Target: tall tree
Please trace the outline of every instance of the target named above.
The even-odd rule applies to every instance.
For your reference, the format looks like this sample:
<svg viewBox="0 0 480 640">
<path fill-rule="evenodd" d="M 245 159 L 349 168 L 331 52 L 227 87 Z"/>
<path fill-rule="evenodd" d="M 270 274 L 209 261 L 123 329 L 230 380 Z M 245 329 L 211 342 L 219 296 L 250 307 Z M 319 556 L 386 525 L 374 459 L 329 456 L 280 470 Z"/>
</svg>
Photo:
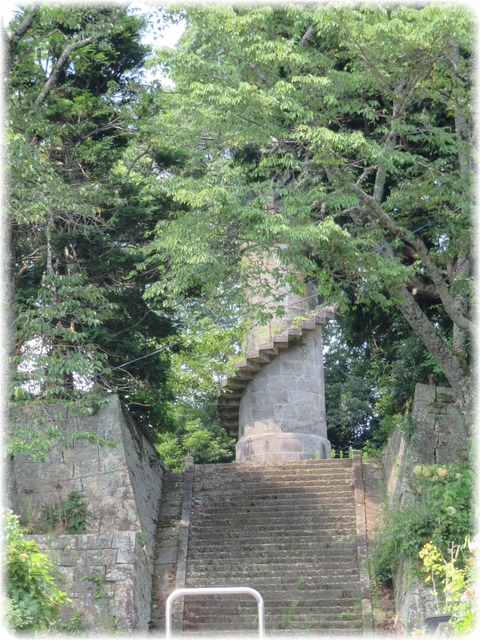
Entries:
<svg viewBox="0 0 480 640">
<path fill-rule="evenodd" d="M 470 416 L 471 402 L 472 162 L 472 77 L 473 17 L 467 8 L 433 5 L 415 8 L 400 6 L 319 7 L 187 8 L 182 13 L 188 28 L 175 51 L 162 51 L 160 61 L 176 84 L 155 120 L 164 144 L 183 153 L 183 164 L 163 174 L 160 187 L 177 205 L 169 220 L 160 222 L 151 249 L 150 265 L 159 269 L 159 277 L 149 290 L 149 296 L 170 294 L 174 299 L 195 291 L 221 312 L 222 301 L 232 315 L 238 291 L 249 285 L 240 272 L 242 246 L 281 245 L 284 264 L 295 264 L 307 279 L 316 279 L 319 294 L 342 310 L 353 304 L 377 306 L 401 314 L 446 377 L 464 411 Z"/>
<path fill-rule="evenodd" d="M 130 140 L 135 136 L 142 87 L 141 74 L 148 48 L 139 41 L 146 21 L 121 7 L 84 6 L 66 7 L 37 6 L 20 11 L 7 33 L 9 85 L 9 150 L 12 281 L 15 287 L 17 336 L 13 359 L 13 400 L 22 410 L 11 423 L 10 450 L 41 456 L 61 434 L 54 411 L 54 401 L 61 399 L 73 415 L 91 411 L 108 397 L 109 390 L 118 390 L 148 425 L 153 417 L 160 423 L 165 414 L 168 356 L 149 361 L 149 366 L 137 367 L 133 374 L 118 366 L 154 350 L 173 330 L 171 320 L 148 309 L 141 292 L 148 287 L 149 277 L 143 274 L 132 275 L 146 231 L 162 214 L 162 208 L 140 198 L 138 186 L 117 168 Z"/>
</svg>

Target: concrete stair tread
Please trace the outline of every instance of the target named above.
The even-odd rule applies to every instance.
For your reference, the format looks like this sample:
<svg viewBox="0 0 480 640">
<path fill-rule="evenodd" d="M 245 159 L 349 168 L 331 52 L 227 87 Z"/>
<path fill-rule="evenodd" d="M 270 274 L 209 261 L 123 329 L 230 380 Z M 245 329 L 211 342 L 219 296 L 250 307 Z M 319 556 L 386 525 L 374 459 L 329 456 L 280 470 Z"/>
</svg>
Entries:
<svg viewBox="0 0 480 640">
<path fill-rule="evenodd" d="M 290 461 L 283 461 L 276 464 L 270 462 L 258 463 L 254 462 L 234 463 L 222 463 L 203 465 L 201 469 L 196 468 L 195 475 L 199 478 L 208 478 L 209 476 L 228 479 L 238 474 L 239 477 L 255 477 L 255 474 L 266 482 L 271 478 L 282 477 L 284 473 L 292 472 L 289 474 L 301 477 L 303 475 L 307 477 L 313 471 L 326 474 L 331 473 L 333 469 L 344 473 L 351 470 L 351 459 L 325 459 L 317 461 L 312 460 Z"/>
<path fill-rule="evenodd" d="M 272 575 L 275 570 L 275 576 L 297 576 L 302 573 L 313 578 L 316 574 L 320 578 L 328 579 L 332 576 L 342 577 L 347 576 L 350 581 L 353 576 L 358 576 L 358 567 L 351 568 L 352 564 L 356 564 L 356 559 L 335 560 L 328 564 L 320 562 L 314 562 L 309 559 L 294 561 L 290 563 L 269 561 L 264 562 L 265 558 L 247 558 L 245 564 L 223 563 L 225 567 L 221 568 L 216 567 L 214 562 L 210 564 L 206 564 L 199 561 L 194 564 L 190 563 L 189 572 L 190 579 L 198 581 L 200 577 L 211 577 L 214 582 L 216 578 L 223 581 L 228 579 L 235 583 L 243 578 L 243 580 Z"/>
<path fill-rule="evenodd" d="M 304 632 L 309 629 L 320 636 L 359 633 L 363 628 L 361 586 L 357 557 L 356 518 L 351 460 L 317 460 L 262 464 L 250 463 L 195 466 L 187 566 L 186 586 L 194 587 L 217 586 L 251 586 L 263 594 L 265 604 L 267 633 L 280 631 L 287 636 L 297 630 Z M 201 633 L 230 632 L 235 635 L 257 630 L 257 604 L 252 598 L 237 596 L 189 597 L 185 598 L 184 631 L 198 637 Z"/>
<path fill-rule="evenodd" d="M 272 614 L 265 619 L 266 625 L 266 629 L 273 629 L 285 627 L 294 628 L 297 624 L 302 626 L 298 628 L 305 628 L 305 624 L 314 624 L 316 629 L 327 629 L 331 628 L 344 629 L 362 629 L 362 621 L 361 617 L 356 619 L 342 619 L 341 615 L 331 620 L 325 620 L 323 613 L 315 614 L 290 614 L 286 613 Z M 253 615 L 248 619 L 248 614 L 243 615 L 231 616 L 239 619 L 235 623 L 234 619 L 227 623 L 223 622 L 213 622 L 213 620 L 208 620 L 208 629 L 228 629 L 232 630 L 246 628 L 250 624 L 252 629 L 257 627 L 257 617 Z M 201 622 L 206 620 L 199 616 L 195 619 L 186 620 L 186 628 L 193 628 Z M 335 627 L 331 627 L 332 623 L 334 623 Z"/>
<path fill-rule="evenodd" d="M 279 523 L 269 527 L 266 525 L 261 526 L 257 525 L 251 529 L 243 536 L 234 528 L 217 531 L 213 525 L 204 531 L 194 530 L 189 539 L 197 546 L 201 544 L 223 545 L 224 543 L 231 544 L 237 542 L 244 542 L 249 545 L 266 542 L 285 543 L 297 542 L 300 536 L 304 542 L 316 541 L 321 543 L 323 548 L 326 547 L 318 537 L 318 531 L 315 530 L 314 524 L 322 524 L 317 522 L 312 524 L 313 529 L 310 528 L 310 523 L 305 523 L 304 527 L 296 525 L 284 530 L 280 529 L 283 524 Z M 338 542 L 340 536 L 352 535 L 355 536 L 355 531 L 352 525 L 346 526 L 332 527 L 326 527 L 324 530 L 330 535 L 336 535 L 335 542 Z M 326 542 L 332 542 L 331 538 Z"/>
</svg>

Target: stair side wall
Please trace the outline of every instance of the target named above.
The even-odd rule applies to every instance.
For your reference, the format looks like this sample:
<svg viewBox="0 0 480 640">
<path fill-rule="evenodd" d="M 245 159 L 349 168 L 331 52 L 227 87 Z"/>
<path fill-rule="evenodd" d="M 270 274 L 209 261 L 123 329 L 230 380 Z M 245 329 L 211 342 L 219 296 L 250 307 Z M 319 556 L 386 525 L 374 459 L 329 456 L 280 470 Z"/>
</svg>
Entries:
<svg viewBox="0 0 480 640">
<path fill-rule="evenodd" d="M 466 427 L 454 403 L 451 389 L 422 384 L 417 384 L 412 409 L 412 417 L 415 423 L 415 430 L 410 438 L 406 438 L 401 429 L 397 429 L 392 435 L 383 457 L 384 479 L 387 497 L 390 508 L 400 505 L 405 505 L 411 502 L 413 470 L 417 464 L 425 465 L 436 464 L 449 465 L 466 455 L 468 451 L 468 435 Z M 436 612 L 433 593 L 420 581 L 412 581 L 406 564 L 398 567 L 394 580 L 395 609 L 409 632 L 425 630 L 425 617 Z M 377 534 L 381 536 L 381 528 Z"/>
</svg>

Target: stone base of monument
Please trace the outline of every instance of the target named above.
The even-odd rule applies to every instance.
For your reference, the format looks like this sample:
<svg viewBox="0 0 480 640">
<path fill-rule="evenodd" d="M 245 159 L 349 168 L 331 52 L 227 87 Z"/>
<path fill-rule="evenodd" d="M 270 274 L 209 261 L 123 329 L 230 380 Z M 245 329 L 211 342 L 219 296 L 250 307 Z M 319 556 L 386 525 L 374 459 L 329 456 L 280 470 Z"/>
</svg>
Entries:
<svg viewBox="0 0 480 640">
<path fill-rule="evenodd" d="M 288 461 L 311 459 L 331 459 L 331 446 L 329 440 L 321 436 L 313 434 L 288 432 L 284 433 L 271 433 L 246 436 L 240 439 L 236 445 L 236 462 L 265 462 Z"/>
</svg>

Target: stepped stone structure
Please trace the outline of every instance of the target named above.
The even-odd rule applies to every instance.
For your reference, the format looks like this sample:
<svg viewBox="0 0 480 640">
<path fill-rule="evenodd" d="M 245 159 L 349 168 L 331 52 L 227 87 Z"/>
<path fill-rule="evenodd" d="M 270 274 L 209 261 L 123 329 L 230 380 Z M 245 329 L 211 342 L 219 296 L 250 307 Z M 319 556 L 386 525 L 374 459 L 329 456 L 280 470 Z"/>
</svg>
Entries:
<svg viewBox="0 0 480 640">
<path fill-rule="evenodd" d="M 264 597 L 267 634 L 298 633 L 360 635 L 372 631 L 372 622 L 366 556 L 365 515 L 360 458 L 352 460 L 309 460 L 267 463 L 242 463 L 207 465 L 190 465 L 185 474 L 182 505 L 177 490 L 177 499 L 164 501 L 159 520 L 166 525 L 159 529 L 160 552 L 157 557 L 153 615 L 154 628 L 164 629 L 164 600 L 175 587 L 248 586 L 257 589 Z M 258 623 L 256 602 L 251 598 L 240 596 L 195 596 L 187 596 L 174 610 L 174 631 L 196 632 L 204 635 L 221 634 L 255 633 Z M 178 549 L 176 561 L 171 551 L 174 547 Z"/>
<path fill-rule="evenodd" d="M 234 377 L 224 380 L 218 395 L 219 415 L 225 430 L 238 439 L 236 449 L 236 462 L 250 461 L 267 462 L 330 457 L 331 449 L 327 436 L 322 348 L 322 326 L 335 316 L 332 307 L 318 309 L 312 302 L 315 296 L 293 294 L 285 283 L 288 279 L 288 269 L 280 262 L 279 253 L 284 247 L 278 246 L 268 253 L 264 251 L 249 258 L 249 268 L 264 278 L 263 287 L 267 288 L 267 293 L 256 292 L 250 298 L 251 305 L 261 305 L 264 312 L 270 312 L 273 318 L 266 324 L 254 323 L 247 334 L 244 359 L 235 364 L 236 372 Z"/>
</svg>

